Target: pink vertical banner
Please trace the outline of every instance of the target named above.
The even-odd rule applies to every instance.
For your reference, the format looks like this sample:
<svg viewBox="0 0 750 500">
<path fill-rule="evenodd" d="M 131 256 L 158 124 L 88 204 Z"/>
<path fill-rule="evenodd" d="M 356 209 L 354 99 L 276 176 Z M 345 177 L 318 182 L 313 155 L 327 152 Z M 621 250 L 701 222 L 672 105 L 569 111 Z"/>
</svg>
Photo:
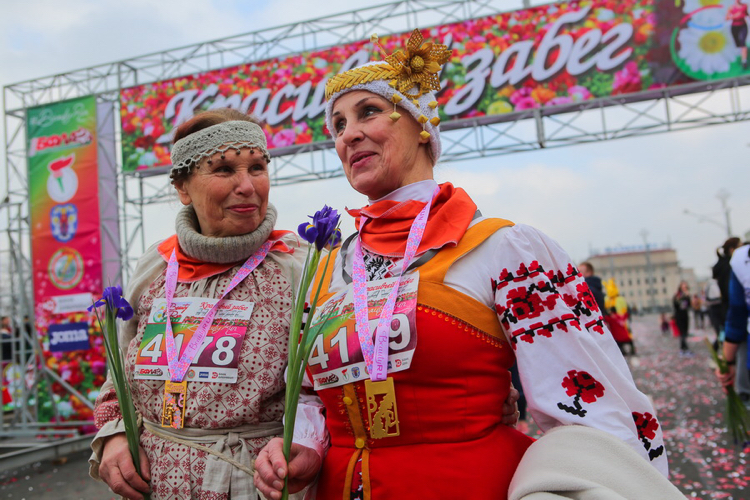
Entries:
<svg viewBox="0 0 750 500">
<path fill-rule="evenodd" d="M 39 421 L 52 421 L 56 414 L 62 419 L 92 420 L 90 405 L 106 372 L 100 334 L 94 324 L 94 318 L 85 310 L 102 291 L 102 243 L 101 239 L 97 131 L 97 107 L 95 97 L 89 96 L 29 109 L 27 113 L 27 130 L 32 266 L 34 286 L 35 320 L 44 354 L 43 363 L 60 377 L 47 391 L 39 391 Z M 76 390 L 86 401 L 65 388 L 59 380 Z"/>
</svg>

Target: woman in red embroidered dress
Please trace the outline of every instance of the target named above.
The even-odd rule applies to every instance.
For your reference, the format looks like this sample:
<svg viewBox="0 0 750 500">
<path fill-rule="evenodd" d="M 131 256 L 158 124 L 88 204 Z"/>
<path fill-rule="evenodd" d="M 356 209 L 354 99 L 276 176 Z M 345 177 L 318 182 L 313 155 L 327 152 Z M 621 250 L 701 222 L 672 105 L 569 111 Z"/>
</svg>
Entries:
<svg viewBox="0 0 750 500">
<path fill-rule="evenodd" d="M 516 361 L 532 415 L 542 430 L 571 425 L 600 429 L 624 442 L 642 467 L 668 473 L 660 427 L 649 399 L 639 392 L 584 280 L 564 251 L 551 239 L 531 227 L 483 217 L 467 193 L 449 183 L 436 184 L 432 171 L 441 151 L 434 90 L 439 90 L 438 70 L 451 54 L 444 45 L 424 44 L 416 29 L 403 52 L 340 74 L 328 81 L 326 119 L 350 185 L 369 199 L 368 206 L 351 212 L 359 232 L 343 243 L 330 272 L 317 278 L 324 286 L 317 310 L 331 318 L 309 360 L 310 383 L 325 404 L 325 417 L 306 412 L 309 423 L 325 418 L 331 441 L 318 480 L 317 499 L 505 499 L 515 471 L 532 439 L 500 423 L 500 409 L 508 391 L 509 369 Z M 295 444 L 288 468 L 281 452 L 281 440 L 272 440 L 257 458 L 255 482 L 266 498 L 279 499 L 284 475 L 289 475 L 292 491 L 316 478 L 317 451 Z M 374 348 L 370 332 L 360 335 L 359 307 L 373 330 L 378 323 L 389 325 L 387 359 Z M 392 315 L 384 308 L 385 295 L 396 286 L 402 287 Z M 357 299 L 357 275 L 363 275 L 371 292 Z M 380 363 L 387 364 L 387 378 L 379 376 Z M 297 417 L 298 426 L 305 427 L 305 418 Z M 417 249 L 413 260 L 408 253 L 414 245 Z"/>
<path fill-rule="evenodd" d="M 292 233 L 273 230 L 277 212 L 269 202 L 268 154 L 263 130 L 247 116 L 233 110 L 215 110 L 198 115 L 177 128 L 172 154 L 173 166 L 170 176 L 182 203 L 186 205 L 176 219 L 176 234 L 149 249 L 139 261 L 125 294 L 136 314 L 119 333 L 134 402 L 145 423 L 141 438 L 143 479 L 137 475 L 129 454 L 114 389 L 109 380 L 102 388 L 94 412 L 99 431 L 92 444 L 91 475 L 108 483 L 115 493 L 137 500 L 150 490 L 152 499 L 257 499 L 250 472 L 252 459 L 273 435 L 281 435 L 288 333 L 293 296 L 293 276 L 299 276 L 306 252 Z M 164 302 L 168 260 L 173 253 L 179 267 L 171 317 L 176 341 L 187 338 L 189 330 L 178 325 L 199 323 L 199 312 L 207 301 L 219 299 L 229 290 L 230 281 L 249 257 L 257 255 L 269 244 L 271 248 L 258 266 L 223 298 L 234 312 L 224 317 L 220 309 L 187 374 L 182 428 L 164 427 L 166 365 L 164 354 Z M 318 438 L 308 435 L 307 446 L 323 448 L 323 430 Z M 246 469 L 242 471 L 224 459 L 233 459 Z"/>
</svg>

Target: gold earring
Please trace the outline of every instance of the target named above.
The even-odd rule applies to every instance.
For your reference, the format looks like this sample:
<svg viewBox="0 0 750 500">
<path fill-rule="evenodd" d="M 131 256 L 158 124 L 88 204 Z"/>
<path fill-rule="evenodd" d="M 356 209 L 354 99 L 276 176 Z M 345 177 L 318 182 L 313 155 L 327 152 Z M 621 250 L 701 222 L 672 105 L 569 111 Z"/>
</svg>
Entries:
<svg viewBox="0 0 750 500">
<path fill-rule="evenodd" d="M 401 116 L 401 114 L 396 111 L 396 106 L 402 99 L 399 95 L 394 93 L 391 99 L 394 105 L 394 109 L 393 113 L 390 114 L 390 119 L 395 123 Z"/>
<path fill-rule="evenodd" d="M 428 121 L 428 119 L 425 115 L 421 114 L 420 115 L 417 121 L 421 124 L 422 124 L 423 129 L 420 133 L 420 138 L 424 140 L 426 140 L 430 138 L 430 133 L 425 130 L 425 125 Z"/>
</svg>

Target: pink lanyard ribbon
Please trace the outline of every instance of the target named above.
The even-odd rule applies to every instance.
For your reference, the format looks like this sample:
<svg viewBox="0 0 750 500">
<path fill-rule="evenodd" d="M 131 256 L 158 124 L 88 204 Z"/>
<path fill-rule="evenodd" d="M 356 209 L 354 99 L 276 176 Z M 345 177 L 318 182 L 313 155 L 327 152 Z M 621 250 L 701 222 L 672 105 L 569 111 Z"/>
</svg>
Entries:
<svg viewBox="0 0 750 500">
<path fill-rule="evenodd" d="M 416 253 L 423 236 L 432 201 L 439 191 L 437 187 L 431 198 L 415 219 L 410 229 L 401 270 L 390 292 L 379 319 L 375 334 L 375 341 L 373 345 L 372 334 L 369 324 L 368 304 L 365 267 L 361 245 L 361 238 L 357 237 L 354 254 L 352 275 L 356 326 L 362 352 L 372 381 L 382 381 L 387 379 L 387 365 L 390 325 L 402 277 Z M 363 215 L 360 227 L 363 227 L 367 220 Z"/>
<path fill-rule="evenodd" d="M 178 359 L 171 322 L 171 312 L 179 268 L 174 250 L 168 263 L 165 284 L 165 293 L 167 305 L 166 314 L 166 352 L 171 382 L 182 382 L 189 367 L 206 336 L 222 300 L 262 262 L 272 246 L 272 242 L 267 241 L 245 262 L 232 279 L 227 288 L 216 303 L 204 317 L 182 354 Z"/>
</svg>

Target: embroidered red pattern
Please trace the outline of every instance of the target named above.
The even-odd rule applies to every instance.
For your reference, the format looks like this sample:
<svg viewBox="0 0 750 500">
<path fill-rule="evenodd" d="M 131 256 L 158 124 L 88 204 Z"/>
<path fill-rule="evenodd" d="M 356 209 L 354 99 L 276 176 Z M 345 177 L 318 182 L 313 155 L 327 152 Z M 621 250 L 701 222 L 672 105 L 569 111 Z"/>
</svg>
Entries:
<svg viewBox="0 0 750 500">
<path fill-rule="evenodd" d="M 538 261 L 533 261 L 529 264 L 521 263 L 515 272 L 504 268 L 498 278 L 491 281 L 492 289 L 496 296 L 495 309 L 505 330 L 509 333 L 515 350 L 518 340 L 533 344 L 537 336 L 551 337 L 556 330 L 567 332 L 572 328 L 579 331 L 585 328 L 604 335 L 604 321 L 593 296 L 578 270 L 569 262 L 565 271 L 553 270 L 545 271 Z"/>
<path fill-rule="evenodd" d="M 639 438 L 648 452 L 649 457 L 651 461 L 663 454 L 664 450 L 664 446 L 662 445 L 654 447 L 652 442 L 656 437 L 656 432 L 660 426 L 655 416 L 648 412 L 643 413 L 633 412 L 632 414 L 637 430 Z"/>
<path fill-rule="evenodd" d="M 584 371 L 570 370 L 564 378 L 561 384 L 567 395 L 574 398 L 572 407 L 560 402 L 557 407 L 571 414 L 583 417 L 587 414 L 587 410 L 583 408 L 580 402 L 581 400 L 585 403 L 590 404 L 594 403 L 604 395 L 605 389 L 603 385 L 587 372 Z"/>
</svg>

